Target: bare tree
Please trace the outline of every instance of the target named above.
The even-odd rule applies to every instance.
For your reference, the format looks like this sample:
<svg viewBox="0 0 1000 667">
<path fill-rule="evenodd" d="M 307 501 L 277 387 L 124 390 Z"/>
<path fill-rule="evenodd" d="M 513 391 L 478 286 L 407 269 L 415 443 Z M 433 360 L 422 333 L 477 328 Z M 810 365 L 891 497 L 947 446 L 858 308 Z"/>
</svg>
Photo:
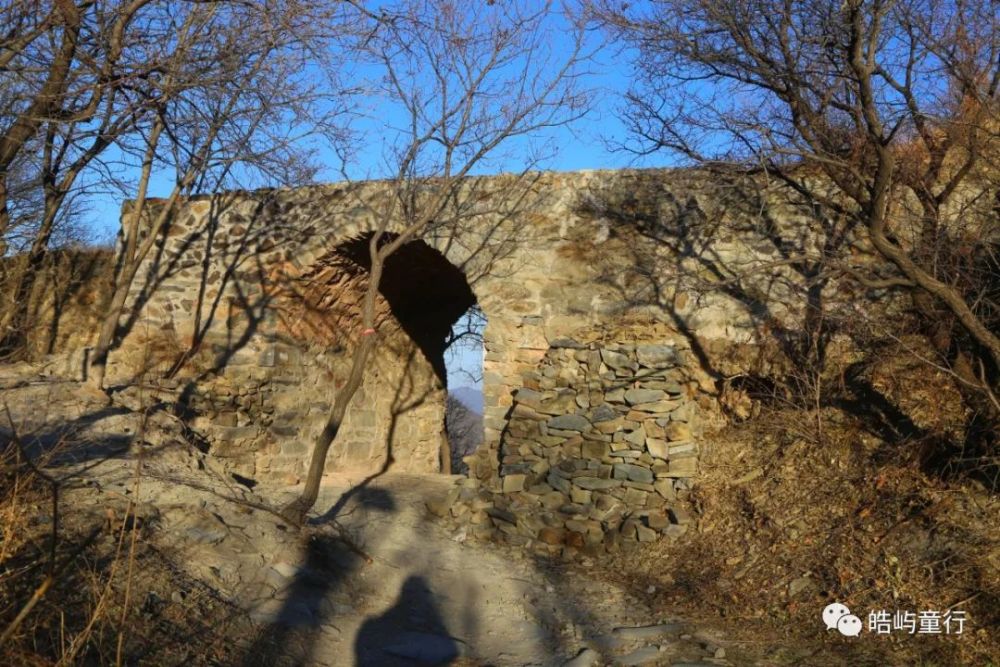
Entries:
<svg viewBox="0 0 1000 667">
<path fill-rule="evenodd" d="M 311 179 L 315 166 L 301 138 L 328 125 L 329 110 L 318 109 L 315 83 L 303 75 L 309 58 L 342 23 L 338 10 L 314 9 L 313 4 L 290 1 L 273 3 L 214 2 L 165 7 L 164 20 L 173 37 L 153 42 L 153 57 L 160 65 L 146 94 L 151 113 L 119 144 L 124 154 L 136 162 L 136 181 L 122 186 L 135 192 L 120 230 L 113 293 L 94 348 L 89 379 L 93 386 L 103 387 L 108 355 L 126 334 L 120 322 L 138 270 L 178 212 L 179 204 L 188 195 L 253 182 L 269 185 L 299 183 Z M 168 196 L 152 201 L 148 194 L 156 177 L 168 177 L 172 184 Z"/>
<path fill-rule="evenodd" d="M 405 244 L 444 227 L 455 235 L 481 212 L 479 187 L 472 175 L 506 157 L 522 168 L 512 181 L 509 193 L 513 198 L 529 169 L 538 164 L 539 154 L 531 152 L 529 144 L 543 129 L 568 123 L 584 112 L 584 98 L 575 87 L 585 58 L 583 26 L 558 11 L 552 4 L 512 0 L 467 5 L 449 0 L 407 0 L 384 10 L 359 48 L 379 72 L 380 114 L 390 119 L 382 128 L 386 141 L 387 195 L 377 203 L 365 202 L 375 227 L 368 244 L 369 270 L 361 314 L 362 335 L 355 348 L 347 381 L 337 393 L 323 430 L 314 446 L 303 494 L 282 511 L 289 521 L 300 525 L 316 501 L 327 454 L 338 433 L 350 403 L 364 379 L 368 360 L 377 344 L 376 309 L 380 282 L 387 259 Z M 564 43 L 556 45 L 550 36 L 554 21 L 566 20 Z M 450 469 L 449 453 L 442 450 L 442 468 Z"/>
<path fill-rule="evenodd" d="M 16 0 L 0 10 L 7 28 L 0 40 L 0 99 L 3 105 L 3 121 L 0 125 L 0 256 L 6 253 L 6 235 L 11 223 L 8 175 L 11 166 L 47 123 L 86 122 L 97 114 L 108 89 L 119 84 L 125 78 L 120 66 L 129 27 L 137 14 L 153 0 L 134 0 L 100 3 L 90 0 L 78 3 L 68 0 L 39 3 Z M 36 143 L 51 146 L 50 140 Z"/>
<path fill-rule="evenodd" d="M 997 332 L 996 276 L 984 267 L 996 267 L 997 208 L 1000 71 L 1000 15 L 990 0 L 846 0 L 841 3 L 808 0 L 774 3 L 757 0 L 659 0 L 632 8 L 601 0 L 591 7 L 612 33 L 637 49 L 637 82 L 629 94 L 626 117 L 639 151 L 668 150 L 703 165 L 752 170 L 778 181 L 826 217 L 845 221 L 847 239 L 830 270 L 880 294 L 903 291 L 924 324 L 924 334 L 956 376 L 975 414 L 988 416 L 988 440 L 993 441 L 1000 411 L 995 395 L 1000 371 L 1000 336 Z"/>
</svg>

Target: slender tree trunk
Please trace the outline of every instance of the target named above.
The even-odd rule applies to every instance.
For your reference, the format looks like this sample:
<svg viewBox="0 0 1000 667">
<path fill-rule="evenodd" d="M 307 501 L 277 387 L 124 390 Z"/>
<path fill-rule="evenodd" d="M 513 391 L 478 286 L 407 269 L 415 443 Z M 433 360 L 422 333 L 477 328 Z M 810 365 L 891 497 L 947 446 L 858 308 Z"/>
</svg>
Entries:
<svg viewBox="0 0 1000 667">
<path fill-rule="evenodd" d="M 337 394 L 323 430 L 314 446 L 304 488 L 301 496 L 282 510 L 282 516 L 291 523 L 300 527 L 305 521 L 308 513 L 316 502 L 328 452 L 339 432 L 351 401 L 363 382 L 368 360 L 376 344 L 374 325 L 379 283 L 381 278 L 385 257 L 379 253 L 378 244 L 382 234 L 378 233 L 372 237 L 369 246 L 371 269 L 362 308 L 362 335 L 353 356 L 351 369 L 346 383 Z"/>
</svg>

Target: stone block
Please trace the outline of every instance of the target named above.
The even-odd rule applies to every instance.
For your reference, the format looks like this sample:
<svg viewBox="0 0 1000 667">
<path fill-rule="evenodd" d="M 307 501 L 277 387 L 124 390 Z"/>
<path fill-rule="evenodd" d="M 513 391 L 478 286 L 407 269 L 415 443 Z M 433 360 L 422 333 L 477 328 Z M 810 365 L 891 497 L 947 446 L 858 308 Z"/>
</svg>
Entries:
<svg viewBox="0 0 1000 667">
<path fill-rule="evenodd" d="M 580 488 L 587 490 L 592 490 L 609 489 L 621 486 L 622 481 L 613 479 L 602 479 L 595 477 L 578 477 L 573 479 L 572 484 Z"/>
<path fill-rule="evenodd" d="M 660 459 L 667 459 L 669 456 L 669 446 L 666 441 L 656 438 L 646 438 L 646 448 L 651 456 Z"/>
<path fill-rule="evenodd" d="M 686 441 L 691 439 L 692 435 L 691 428 L 687 423 L 676 421 L 672 421 L 666 425 L 665 430 L 667 439 L 671 441 Z"/>
<path fill-rule="evenodd" d="M 610 456 L 614 458 L 629 459 L 638 459 L 642 454 L 640 451 L 628 449 L 622 449 L 620 450 L 611 452 Z"/>
<path fill-rule="evenodd" d="M 605 392 L 605 400 L 609 403 L 625 403 L 625 391 L 622 387 Z"/>
<path fill-rule="evenodd" d="M 651 418 L 644 420 L 643 425 L 646 431 L 647 437 L 657 438 L 661 439 L 665 438 L 665 429 L 657 423 L 656 419 Z"/>
<path fill-rule="evenodd" d="M 677 497 L 674 489 L 672 479 L 658 479 L 653 485 L 656 492 L 659 495 L 663 498 L 672 501 Z"/>
<path fill-rule="evenodd" d="M 677 355 L 676 350 L 673 346 L 667 345 L 636 345 L 636 356 L 640 364 L 649 368 L 662 368 L 674 365 L 677 361 Z"/>
<path fill-rule="evenodd" d="M 646 433 L 644 428 L 641 425 L 640 427 L 624 436 L 624 440 L 637 448 L 641 448 L 644 444 L 646 440 Z"/>
<path fill-rule="evenodd" d="M 668 462 L 668 472 L 667 476 L 672 477 L 690 477 L 696 475 L 697 465 L 697 459 L 694 457 L 674 459 Z"/>
<path fill-rule="evenodd" d="M 590 427 L 590 422 L 583 415 L 569 414 L 565 414 L 554 417 L 547 422 L 548 428 L 569 431 L 584 431 Z"/>
<path fill-rule="evenodd" d="M 623 486 L 628 489 L 639 489 L 648 493 L 651 493 L 655 491 L 653 484 L 641 482 L 633 481 L 629 480 L 624 482 Z"/>
<path fill-rule="evenodd" d="M 638 489 L 630 488 L 626 490 L 623 500 L 627 506 L 638 507 L 645 507 L 648 492 Z"/>
<path fill-rule="evenodd" d="M 668 447 L 669 456 L 671 459 L 678 458 L 683 458 L 685 455 L 692 456 L 696 455 L 698 451 L 698 447 L 696 443 L 688 442 L 684 442 L 680 443 L 671 443 Z"/>
<path fill-rule="evenodd" d="M 595 424 L 612 421 L 617 418 L 618 414 L 611 406 L 605 403 L 603 403 L 592 410 L 591 415 L 591 421 Z"/>
<path fill-rule="evenodd" d="M 643 420 L 655 416 L 667 415 L 676 409 L 680 405 L 680 401 L 665 399 L 658 401 L 633 405 L 629 415 L 637 415 L 637 420 Z"/>
<path fill-rule="evenodd" d="M 553 468 L 549 473 L 546 479 L 547 483 L 560 493 L 569 495 L 571 487 L 571 482 L 567 479 L 557 474 Z"/>
<path fill-rule="evenodd" d="M 614 475 L 615 479 L 627 479 L 631 481 L 648 484 L 652 484 L 655 479 L 651 470 L 642 466 L 628 463 L 614 464 Z"/>
<path fill-rule="evenodd" d="M 624 392 L 624 398 L 627 403 L 632 406 L 639 404 L 653 403 L 663 399 L 667 396 L 662 390 L 658 390 L 639 388 L 632 388 Z"/>
<path fill-rule="evenodd" d="M 602 361 L 609 367 L 614 369 L 625 368 L 631 368 L 632 362 L 628 355 L 606 349 L 602 349 L 600 352 Z"/>
<path fill-rule="evenodd" d="M 658 535 L 656 531 L 643 525 L 639 522 L 636 526 L 636 531 L 638 542 L 654 542 Z M 640 664 L 638 663 L 623 663 L 626 664 Z M 657 648 L 656 651 L 658 657 L 659 651 Z"/>
<path fill-rule="evenodd" d="M 599 441 L 588 440 L 584 440 L 581 446 L 581 456 L 585 458 L 594 459 L 603 459 L 609 452 L 609 447 L 607 443 Z"/>
<path fill-rule="evenodd" d="M 668 510 L 670 521 L 675 524 L 682 525 L 689 524 L 692 520 L 692 516 L 690 512 L 681 507 L 673 507 Z"/>
</svg>

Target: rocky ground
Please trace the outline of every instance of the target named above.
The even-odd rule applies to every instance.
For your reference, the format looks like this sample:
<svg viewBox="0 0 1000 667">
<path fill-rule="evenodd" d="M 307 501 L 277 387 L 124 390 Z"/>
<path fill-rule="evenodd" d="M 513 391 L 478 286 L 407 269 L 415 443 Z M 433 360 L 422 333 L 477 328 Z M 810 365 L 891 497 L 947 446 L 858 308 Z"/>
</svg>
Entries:
<svg viewBox="0 0 1000 667">
<path fill-rule="evenodd" d="M 586 563 L 563 564 L 507 547 L 467 539 L 466 532 L 435 521 L 426 508 L 448 494 L 459 478 L 386 474 L 369 480 L 332 474 L 324 482 L 315 520 L 303 531 L 292 531 L 267 510 L 294 496 L 296 488 L 273 488 L 229 475 L 185 439 L 184 425 L 165 412 L 133 412 L 127 393 L 112 404 L 76 383 L 23 374 L 2 379 L 1 402 L 9 407 L 16 430 L 37 456 L 46 457 L 48 471 L 61 481 L 64 513 L 97 516 L 131 511 L 144 528 L 141 540 L 161 557 L 143 560 L 135 575 L 135 626 L 159 620 L 157 608 L 195 606 L 195 600 L 216 600 L 207 606 L 240 620 L 217 630 L 212 641 L 227 644 L 207 660 L 208 647 L 192 646 L 199 638 L 174 636 L 175 650 L 159 651 L 145 645 L 143 664 L 176 664 L 182 654 L 188 663 L 262 665 L 621 665 L 748 664 L 750 658 L 708 628 L 692 624 L 648 604 L 649 595 L 626 593 L 624 588 L 587 575 Z"/>
</svg>

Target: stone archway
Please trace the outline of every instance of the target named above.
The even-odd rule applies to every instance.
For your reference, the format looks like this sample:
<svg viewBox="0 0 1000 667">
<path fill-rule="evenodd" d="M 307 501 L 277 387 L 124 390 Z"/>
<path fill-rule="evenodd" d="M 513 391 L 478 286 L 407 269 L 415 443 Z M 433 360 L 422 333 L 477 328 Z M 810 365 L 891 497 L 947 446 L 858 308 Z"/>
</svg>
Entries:
<svg viewBox="0 0 1000 667">
<path fill-rule="evenodd" d="M 328 458 L 328 469 L 369 473 L 386 469 L 390 460 L 393 471 L 416 472 L 451 471 L 445 428 L 446 372 L 444 356 L 447 336 L 454 322 L 478 300 L 463 273 L 435 249 L 418 239 L 402 247 L 387 258 L 379 288 L 376 324 L 378 343 L 361 388 L 356 394 Z M 282 313 L 276 322 L 277 336 L 296 351 L 279 355 L 298 376 L 298 382 L 279 389 L 271 399 L 275 414 L 261 463 L 274 470 L 301 470 L 308 443 L 318 434 L 333 398 L 344 381 L 360 331 L 360 306 L 370 265 L 368 250 L 370 234 L 360 234 L 333 247 L 296 278 L 295 285 L 282 294 Z"/>
<path fill-rule="evenodd" d="M 243 475 L 294 478 L 300 473 L 349 363 L 349 353 L 361 332 L 356 312 L 364 285 L 365 241 L 377 226 L 368 204 L 388 195 L 384 183 L 375 182 L 215 195 L 186 201 L 137 279 L 142 284 L 133 301 L 136 325 L 109 363 L 109 375 L 155 382 L 159 369 L 185 361 L 177 376 L 159 386 L 165 396 L 181 385 L 193 425 L 210 450 Z M 673 325 L 681 323 L 686 337 L 716 337 L 729 326 L 720 300 L 694 308 L 683 293 L 674 294 L 672 262 L 661 262 L 657 243 L 622 231 L 581 205 L 609 178 L 607 174 L 540 175 L 527 202 L 508 200 L 506 176 L 477 180 L 483 214 L 460 229 L 436 228 L 392 259 L 384 286 L 381 352 L 355 403 L 328 464 L 331 470 L 373 471 L 381 467 L 387 443 L 396 443 L 394 471 L 437 472 L 439 445 L 443 436 L 441 336 L 471 300 L 477 302 L 489 318 L 483 336 L 484 444 L 496 454 L 514 413 L 516 391 L 531 384 L 551 349 L 583 329 L 601 331 L 601 340 L 633 340 L 630 322 L 641 322 L 642 335 L 654 345 L 674 339 Z M 614 178 L 615 190 L 642 185 L 637 179 Z M 691 186 L 690 179 L 672 183 L 672 189 Z M 671 332 L 649 327 L 654 322 Z"/>
</svg>

